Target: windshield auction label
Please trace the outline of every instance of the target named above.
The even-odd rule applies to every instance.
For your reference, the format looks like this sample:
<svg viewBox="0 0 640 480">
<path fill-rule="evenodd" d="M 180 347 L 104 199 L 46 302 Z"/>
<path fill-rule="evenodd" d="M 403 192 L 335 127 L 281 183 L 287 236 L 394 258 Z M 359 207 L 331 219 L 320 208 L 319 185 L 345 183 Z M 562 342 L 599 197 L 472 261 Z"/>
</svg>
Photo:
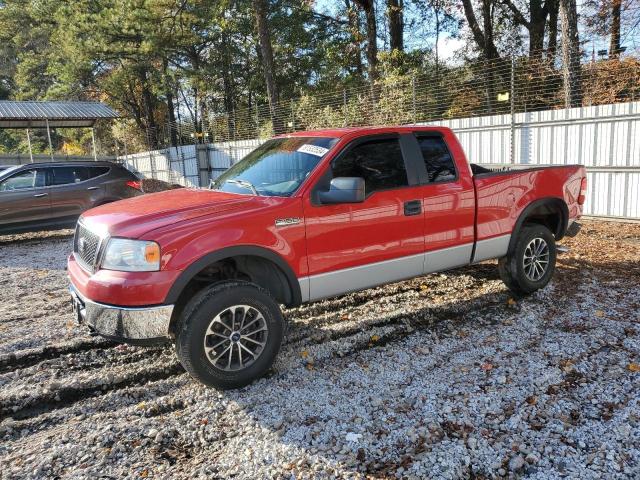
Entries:
<svg viewBox="0 0 640 480">
<path fill-rule="evenodd" d="M 309 144 L 305 144 L 297 149 L 298 152 L 305 153 L 313 155 L 320 157 L 324 156 L 328 151 L 329 149 L 322 147 Z"/>
</svg>

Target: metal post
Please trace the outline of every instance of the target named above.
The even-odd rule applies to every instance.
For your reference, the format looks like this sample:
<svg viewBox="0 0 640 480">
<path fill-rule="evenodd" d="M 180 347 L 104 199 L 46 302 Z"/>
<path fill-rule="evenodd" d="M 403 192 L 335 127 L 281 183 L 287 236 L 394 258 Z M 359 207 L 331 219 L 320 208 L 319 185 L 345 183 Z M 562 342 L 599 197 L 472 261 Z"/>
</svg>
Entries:
<svg viewBox="0 0 640 480">
<path fill-rule="evenodd" d="M 343 89 L 343 114 L 344 118 L 343 125 L 345 128 L 348 124 L 348 120 L 347 105 L 347 96 L 346 89 Z"/>
<path fill-rule="evenodd" d="M 511 128 L 510 149 L 510 160 L 513 165 L 515 162 L 515 58 L 512 54 L 511 60 L 510 99 Z"/>
<path fill-rule="evenodd" d="M 208 156 L 208 145 L 196 145 L 196 156 L 199 173 L 199 186 L 205 188 L 209 187 L 212 179 L 211 173 L 211 169 Z"/>
<path fill-rule="evenodd" d="M 260 123 L 259 112 L 259 108 L 257 100 L 256 100 L 255 104 L 256 112 L 255 110 L 256 122 L 256 137 L 257 139 L 260 135 Z"/>
<path fill-rule="evenodd" d="M 50 157 L 52 162 L 54 161 L 53 154 L 53 150 L 50 132 L 50 129 L 48 119 L 45 118 L 46 127 L 48 140 L 50 152 Z"/>
<path fill-rule="evenodd" d="M 293 98 L 291 101 L 291 120 L 292 130 L 294 133 L 296 128 L 295 125 L 295 106 Z"/>
<path fill-rule="evenodd" d="M 91 129 L 92 145 L 92 149 L 93 153 L 94 161 L 97 161 L 97 155 L 95 137 L 95 129 L 93 126 Z"/>
<path fill-rule="evenodd" d="M 30 136 L 30 132 L 28 127 L 26 130 L 26 135 L 27 137 L 29 154 L 31 163 L 33 163 L 33 157 L 31 141 Z"/>
<path fill-rule="evenodd" d="M 417 115 L 416 100 L 415 75 L 412 75 L 412 82 L 411 80 L 412 88 L 412 99 L 413 119 L 413 120 L 414 125 L 417 121 Z"/>
</svg>

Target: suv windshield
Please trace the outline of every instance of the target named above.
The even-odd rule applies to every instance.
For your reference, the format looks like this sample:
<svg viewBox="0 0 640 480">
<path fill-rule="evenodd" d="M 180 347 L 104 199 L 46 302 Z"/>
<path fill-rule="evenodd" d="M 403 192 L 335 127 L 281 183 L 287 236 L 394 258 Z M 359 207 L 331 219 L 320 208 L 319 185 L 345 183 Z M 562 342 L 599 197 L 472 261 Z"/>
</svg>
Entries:
<svg viewBox="0 0 640 480">
<path fill-rule="evenodd" d="M 290 137 L 269 140 L 243 158 L 240 162 L 230 168 L 211 184 L 211 189 L 235 193 L 269 196 L 289 196 L 293 194 L 316 166 L 322 158 L 337 142 L 337 138 L 319 137 Z"/>
</svg>

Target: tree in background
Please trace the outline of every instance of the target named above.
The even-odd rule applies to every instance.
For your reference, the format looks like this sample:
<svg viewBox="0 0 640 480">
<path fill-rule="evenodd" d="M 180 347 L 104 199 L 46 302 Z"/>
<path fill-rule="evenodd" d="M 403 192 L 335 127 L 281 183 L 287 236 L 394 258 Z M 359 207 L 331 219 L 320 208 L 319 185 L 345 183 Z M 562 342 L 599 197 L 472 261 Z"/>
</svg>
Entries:
<svg viewBox="0 0 640 480">
<path fill-rule="evenodd" d="M 372 82 L 376 80 L 377 76 L 378 49 L 377 44 L 378 37 L 377 32 L 377 23 L 375 9 L 375 0 L 354 0 L 364 12 L 366 17 L 367 47 L 367 56 L 369 80 Z"/>
<path fill-rule="evenodd" d="M 387 0 L 387 13 L 389 26 L 390 50 L 395 50 L 404 51 L 404 43 L 403 38 L 404 34 L 403 11 L 403 0 Z"/>
<path fill-rule="evenodd" d="M 562 42 L 563 70 L 565 97 L 565 106 L 570 107 L 582 106 L 582 85 L 580 57 L 580 49 L 578 29 L 576 0 L 559 0 L 560 4 L 560 14 L 562 29 Z"/>
<path fill-rule="evenodd" d="M 480 11 L 482 28 L 478 20 L 471 0 L 462 0 L 465 16 L 469 27 L 473 35 L 473 37 L 485 60 L 491 60 L 500 58 L 496 44 L 494 34 L 494 16 L 496 4 L 496 0 L 480 0 Z"/>
<path fill-rule="evenodd" d="M 275 106 L 279 100 L 279 92 L 275 80 L 273 51 L 271 41 L 271 35 L 268 22 L 267 4 L 266 0 L 253 0 L 253 7 L 254 7 L 260 50 L 260 57 L 269 99 L 270 109 L 275 132 L 279 134 L 282 130 L 281 121 L 275 116 Z"/>
<path fill-rule="evenodd" d="M 420 101 L 431 117 L 500 112 L 506 104 L 496 103 L 497 94 L 509 89 L 511 55 L 528 52 L 530 58 L 522 65 L 540 64 L 539 69 L 526 71 L 531 79 L 544 77 L 543 83 L 527 85 L 523 95 L 536 94 L 535 102 L 523 103 L 523 108 L 546 108 L 561 94 L 563 73 L 555 62 L 561 2 L 557 0 L 343 0 L 337 3 L 291 0 L 82 0 L 67 3 L 54 0 L 0 0 L 0 98 L 94 100 L 105 101 L 130 119 L 113 132 L 100 129 L 100 144 L 126 143 L 130 151 L 199 142 L 250 137 L 318 123 L 311 108 L 322 102 L 309 98 L 329 99 L 322 118 L 355 122 L 356 107 L 380 109 L 379 118 L 371 111 L 361 112 L 362 121 L 415 119 L 415 104 Z M 640 10 L 631 8 L 636 0 L 584 0 L 591 31 L 610 37 L 610 57 L 619 60 L 625 38 L 632 30 Z M 573 87 L 568 104 L 579 105 L 581 74 L 577 27 L 569 27 L 563 12 L 563 44 L 574 48 L 565 52 L 569 59 L 566 84 Z M 58 150 L 75 151 L 87 143 L 87 137 L 79 131 L 54 132 L 54 145 Z M 459 66 L 442 55 L 440 38 L 460 36 L 471 41 L 456 54 Z M 24 133 L 2 132 L 1 142 L 7 149 L 24 150 Z M 614 89 L 616 97 L 634 95 L 633 76 Z M 45 148 L 46 138 L 34 131 L 34 149 Z M 292 103 L 305 97 L 303 110 Z M 591 88 L 588 92 L 604 92 L 604 88 Z M 595 79 L 604 78 L 589 68 Z M 394 91 L 395 84 L 407 91 Z"/>
</svg>

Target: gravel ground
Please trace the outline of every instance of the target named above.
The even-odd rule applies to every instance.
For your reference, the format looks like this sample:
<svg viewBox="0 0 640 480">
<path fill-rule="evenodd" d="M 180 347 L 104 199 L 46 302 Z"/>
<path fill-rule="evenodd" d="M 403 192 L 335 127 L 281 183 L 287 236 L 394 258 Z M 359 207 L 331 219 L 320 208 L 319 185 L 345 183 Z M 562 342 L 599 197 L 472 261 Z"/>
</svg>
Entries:
<svg viewBox="0 0 640 480">
<path fill-rule="evenodd" d="M 179 365 L 170 347 L 148 349 L 117 345 L 89 335 L 74 324 L 69 309 L 64 263 L 71 246 L 71 231 L 0 237 L 0 478 L 336 478 L 520 478 L 639 478 L 640 468 L 640 224 L 586 222 L 580 236 L 562 242 L 572 250 L 560 257 L 556 277 L 546 289 L 524 299 L 513 299 L 498 278 L 495 262 L 360 292 L 286 311 L 291 327 L 277 362 L 268 376 L 241 390 L 223 392 L 205 388 L 189 378 Z"/>
</svg>

